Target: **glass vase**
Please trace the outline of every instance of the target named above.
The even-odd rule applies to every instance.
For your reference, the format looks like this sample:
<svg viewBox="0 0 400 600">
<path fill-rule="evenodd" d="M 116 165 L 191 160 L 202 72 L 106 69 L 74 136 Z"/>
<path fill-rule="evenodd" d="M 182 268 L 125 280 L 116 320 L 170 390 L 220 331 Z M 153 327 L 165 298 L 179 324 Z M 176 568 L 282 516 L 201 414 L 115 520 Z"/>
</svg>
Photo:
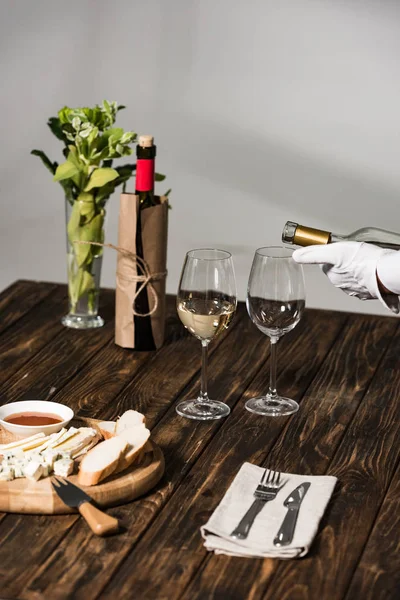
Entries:
<svg viewBox="0 0 400 600">
<path fill-rule="evenodd" d="M 104 233 L 105 209 L 97 207 L 93 195 L 89 193 L 82 193 L 77 200 L 71 202 L 66 198 L 67 263 L 69 307 L 69 313 L 62 318 L 62 324 L 67 327 L 78 329 L 90 329 L 104 326 L 104 321 L 98 314 L 98 310 L 103 248 L 86 242 L 104 243 Z"/>
</svg>

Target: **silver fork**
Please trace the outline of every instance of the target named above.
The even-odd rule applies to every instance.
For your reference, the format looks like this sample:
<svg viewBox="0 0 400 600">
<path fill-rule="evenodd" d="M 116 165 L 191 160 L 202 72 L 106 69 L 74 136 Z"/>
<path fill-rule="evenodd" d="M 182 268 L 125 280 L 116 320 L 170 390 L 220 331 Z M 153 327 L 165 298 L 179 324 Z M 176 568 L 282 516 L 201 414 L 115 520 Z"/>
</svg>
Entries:
<svg viewBox="0 0 400 600">
<path fill-rule="evenodd" d="M 253 524 L 255 519 L 267 502 L 273 500 L 276 496 L 280 488 L 280 472 L 272 470 L 265 469 L 260 481 L 254 493 L 255 500 L 237 526 L 230 535 L 237 539 L 246 539 Z"/>
</svg>

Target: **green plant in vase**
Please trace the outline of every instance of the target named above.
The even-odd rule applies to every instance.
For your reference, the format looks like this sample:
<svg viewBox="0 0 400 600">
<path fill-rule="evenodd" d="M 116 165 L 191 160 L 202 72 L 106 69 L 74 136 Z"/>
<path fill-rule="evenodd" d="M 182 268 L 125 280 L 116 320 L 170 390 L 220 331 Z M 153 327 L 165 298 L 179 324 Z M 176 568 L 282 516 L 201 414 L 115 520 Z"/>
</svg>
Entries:
<svg viewBox="0 0 400 600">
<path fill-rule="evenodd" d="M 114 125 L 118 111 L 125 107 L 104 100 L 102 104 L 91 108 L 74 108 L 64 107 L 58 113 L 58 117 L 49 118 L 48 124 L 52 132 L 64 144 L 63 153 L 66 160 L 61 164 L 51 161 L 40 149 L 31 152 L 40 158 L 53 175 L 53 180 L 60 183 L 64 190 L 66 201 L 68 270 L 69 314 L 62 319 L 66 326 L 77 328 L 89 328 L 103 326 L 103 319 L 97 314 L 102 253 L 102 247 L 76 242 L 91 242 L 104 243 L 104 226 L 106 202 L 117 186 L 125 184 L 135 170 L 136 164 L 127 164 L 113 168 L 113 160 L 132 154 L 130 144 L 136 140 L 136 132 L 127 132 Z M 164 176 L 158 176 L 159 181 Z"/>
</svg>

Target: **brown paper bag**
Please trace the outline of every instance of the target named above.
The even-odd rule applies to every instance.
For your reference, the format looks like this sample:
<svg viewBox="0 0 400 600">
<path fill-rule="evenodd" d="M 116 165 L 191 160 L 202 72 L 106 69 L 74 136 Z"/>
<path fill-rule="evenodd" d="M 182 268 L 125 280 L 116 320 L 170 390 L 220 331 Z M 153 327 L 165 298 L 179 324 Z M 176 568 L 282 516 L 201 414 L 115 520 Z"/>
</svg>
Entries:
<svg viewBox="0 0 400 600">
<path fill-rule="evenodd" d="M 118 253 L 117 261 L 115 343 L 125 348 L 134 348 L 138 350 L 161 347 L 164 341 L 165 313 L 166 262 L 167 254 L 168 212 L 168 198 L 161 196 L 159 205 L 142 210 L 140 214 L 143 257 L 147 265 L 152 278 L 145 288 L 147 295 L 150 316 L 144 317 L 134 315 L 134 301 L 137 291 L 138 282 L 137 277 L 143 274 L 137 263 L 131 257 Z M 135 194 L 121 193 L 120 201 L 118 246 L 132 253 L 137 255 L 137 242 L 136 238 L 139 203 L 139 197 Z M 151 341 L 140 337 L 143 331 L 147 331 L 146 338 L 153 337 L 154 346 Z M 156 301 L 151 286 L 157 296 L 157 307 L 154 311 Z M 148 322 L 138 322 L 138 319 L 146 319 Z"/>
</svg>

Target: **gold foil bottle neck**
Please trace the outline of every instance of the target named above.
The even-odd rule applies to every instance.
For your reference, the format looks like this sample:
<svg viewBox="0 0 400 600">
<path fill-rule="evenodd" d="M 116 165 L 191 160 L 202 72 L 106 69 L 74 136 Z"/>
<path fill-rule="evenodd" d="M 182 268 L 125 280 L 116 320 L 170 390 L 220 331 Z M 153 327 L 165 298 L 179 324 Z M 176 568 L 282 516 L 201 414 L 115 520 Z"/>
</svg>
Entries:
<svg viewBox="0 0 400 600">
<path fill-rule="evenodd" d="M 326 244 L 330 243 L 331 239 L 331 233 L 327 231 L 312 228 L 300 225 L 298 225 L 294 234 L 293 240 L 293 244 L 302 246 L 306 246 L 316 244 Z"/>
</svg>

